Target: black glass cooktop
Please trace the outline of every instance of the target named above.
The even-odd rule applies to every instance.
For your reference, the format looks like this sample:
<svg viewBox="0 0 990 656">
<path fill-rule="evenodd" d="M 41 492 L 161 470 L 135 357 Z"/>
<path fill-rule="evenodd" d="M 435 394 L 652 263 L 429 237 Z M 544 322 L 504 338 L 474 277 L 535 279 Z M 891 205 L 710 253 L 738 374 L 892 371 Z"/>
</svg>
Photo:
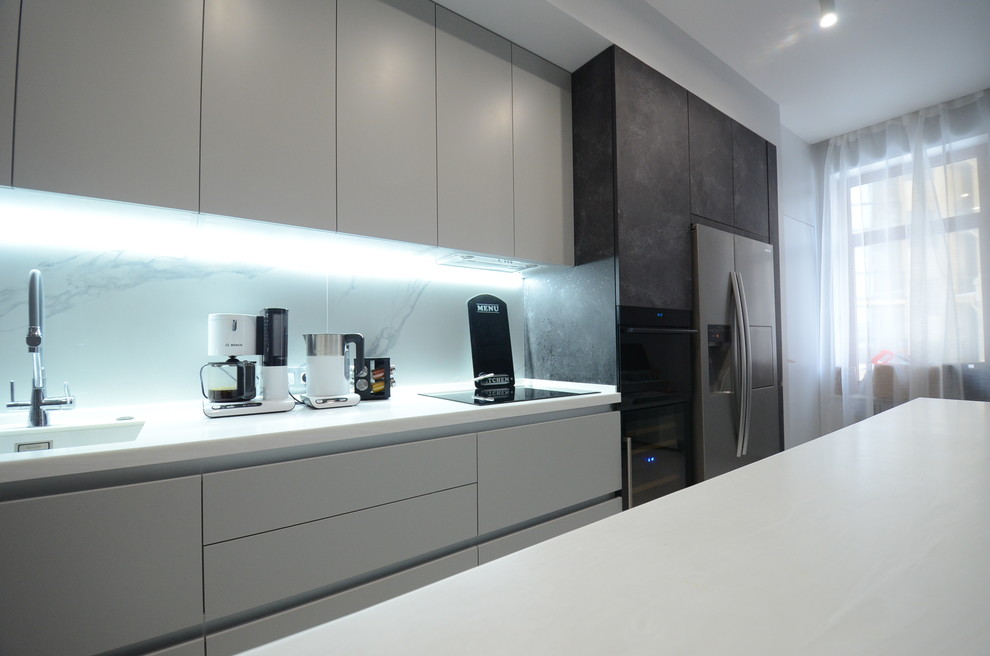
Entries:
<svg viewBox="0 0 990 656">
<path fill-rule="evenodd" d="M 490 405 L 495 404 L 537 400 L 598 393 L 594 391 L 574 391 L 554 390 L 521 386 L 502 388 L 492 388 L 480 390 L 473 389 L 434 393 L 425 393 L 421 395 L 475 405 Z"/>
</svg>

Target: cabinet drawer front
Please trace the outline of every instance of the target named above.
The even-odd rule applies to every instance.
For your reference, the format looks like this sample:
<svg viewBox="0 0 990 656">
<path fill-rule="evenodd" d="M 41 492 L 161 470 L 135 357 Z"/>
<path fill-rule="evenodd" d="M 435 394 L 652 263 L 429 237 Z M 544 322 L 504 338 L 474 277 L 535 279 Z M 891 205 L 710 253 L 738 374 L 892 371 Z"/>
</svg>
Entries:
<svg viewBox="0 0 990 656">
<path fill-rule="evenodd" d="M 210 544 L 325 518 L 476 482 L 476 436 L 470 434 L 260 466 L 204 475 L 204 544 Z"/>
<path fill-rule="evenodd" d="M 206 637 L 209 656 L 232 656 L 260 645 L 330 621 L 472 568 L 478 565 L 478 547 L 471 547 L 465 550 L 455 553 L 316 601 L 312 602 L 210 635 Z"/>
<path fill-rule="evenodd" d="M 486 563 L 600 520 L 622 511 L 622 502 L 620 498 L 610 500 L 532 527 L 505 536 L 479 545 L 479 564 Z"/>
<path fill-rule="evenodd" d="M 353 513 L 204 547 L 206 619 L 211 620 L 325 587 L 444 548 L 477 535 L 477 485 L 469 485 Z"/>
<path fill-rule="evenodd" d="M 621 488 L 621 465 L 619 413 L 612 412 L 603 414 L 480 433 L 478 441 L 479 533 L 485 534 L 551 513 L 615 492 Z"/>
<path fill-rule="evenodd" d="M 0 654 L 94 654 L 117 649 L 177 632 L 193 633 L 202 621 L 202 548 L 199 542 L 200 524 L 200 476 L 181 478 L 12 501 L 0 504 Z"/>
</svg>

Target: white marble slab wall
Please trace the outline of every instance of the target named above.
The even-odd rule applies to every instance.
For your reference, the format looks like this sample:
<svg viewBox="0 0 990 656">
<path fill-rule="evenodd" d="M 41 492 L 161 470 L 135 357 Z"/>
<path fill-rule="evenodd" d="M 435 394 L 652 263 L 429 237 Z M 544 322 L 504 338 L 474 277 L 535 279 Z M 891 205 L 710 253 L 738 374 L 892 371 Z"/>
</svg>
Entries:
<svg viewBox="0 0 990 656">
<path fill-rule="evenodd" d="M 60 394 L 63 380 L 68 382 L 80 408 L 200 399 L 199 368 L 209 360 L 206 350 L 207 314 L 218 312 L 255 314 L 265 307 L 285 307 L 289 313 L 289 366 L 305 365 L 303 334 L 308 332 L 363 333 L 368 356 L 391 357 L 399 386 L 468 382 L 471 365 L 465 301 L 479 293 L 493 293 L 508 303 L 516 369 L 523 372 L 524 322 L 522 282 L 506 275 L 432 265 L 431 249 L 345 237 L 323 232 L 107 202 L 0 188 L 0 363 L 0 382 L 15 381 L 19 400 L 28 399 L 33 361 L 26 348 L 28 271 L 42 270 L 46 295 L 45 361 L 49 394 Z"/>
</svg>

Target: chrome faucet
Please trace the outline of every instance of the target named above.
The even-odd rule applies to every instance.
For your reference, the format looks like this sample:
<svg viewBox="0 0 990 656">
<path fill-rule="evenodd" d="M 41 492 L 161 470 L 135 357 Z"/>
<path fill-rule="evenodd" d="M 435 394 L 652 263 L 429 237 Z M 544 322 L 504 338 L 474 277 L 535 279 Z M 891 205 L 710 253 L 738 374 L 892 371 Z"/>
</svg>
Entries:
<svg viewBox="0 0 990 656">
<path fill-rule="evenodd" d="M 14 380 L 10 382 L 10 402 L 6 404 L 8 408 L 29 408 L 29 426 L 48 426 L 48 410 L 69 409 L 74 408 L 75 398 L 70 395 L 67 381 L 63 384 L 64 396 L 48 398 L 45 391 L 45 375 L 43 357 L 44 323 L 44 296 L 42 276 L 40 270 L 34 269 L 29 273 L 28 296 L 28 310 L 29 318 L 26 342 L 33 359 L 32 393 L 30 402 L 15 402 Z"/>
</svg>

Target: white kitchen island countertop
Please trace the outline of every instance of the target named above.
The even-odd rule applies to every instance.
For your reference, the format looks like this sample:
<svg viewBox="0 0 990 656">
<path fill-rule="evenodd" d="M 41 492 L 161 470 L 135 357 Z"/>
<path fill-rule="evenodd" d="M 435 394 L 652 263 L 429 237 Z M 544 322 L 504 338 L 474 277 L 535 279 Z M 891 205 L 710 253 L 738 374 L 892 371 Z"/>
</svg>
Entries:
<svg viewBox="0 0 990 656">
<path fill-rule="evenodd" d="M 809 443 L 357 613 L 249 651 L 250 656 L 338 654 L 532 654 L 549 655 L 678 654 L 829 655 L 990 654 L 990 403 L 919 399 Z"/>
</svg>

